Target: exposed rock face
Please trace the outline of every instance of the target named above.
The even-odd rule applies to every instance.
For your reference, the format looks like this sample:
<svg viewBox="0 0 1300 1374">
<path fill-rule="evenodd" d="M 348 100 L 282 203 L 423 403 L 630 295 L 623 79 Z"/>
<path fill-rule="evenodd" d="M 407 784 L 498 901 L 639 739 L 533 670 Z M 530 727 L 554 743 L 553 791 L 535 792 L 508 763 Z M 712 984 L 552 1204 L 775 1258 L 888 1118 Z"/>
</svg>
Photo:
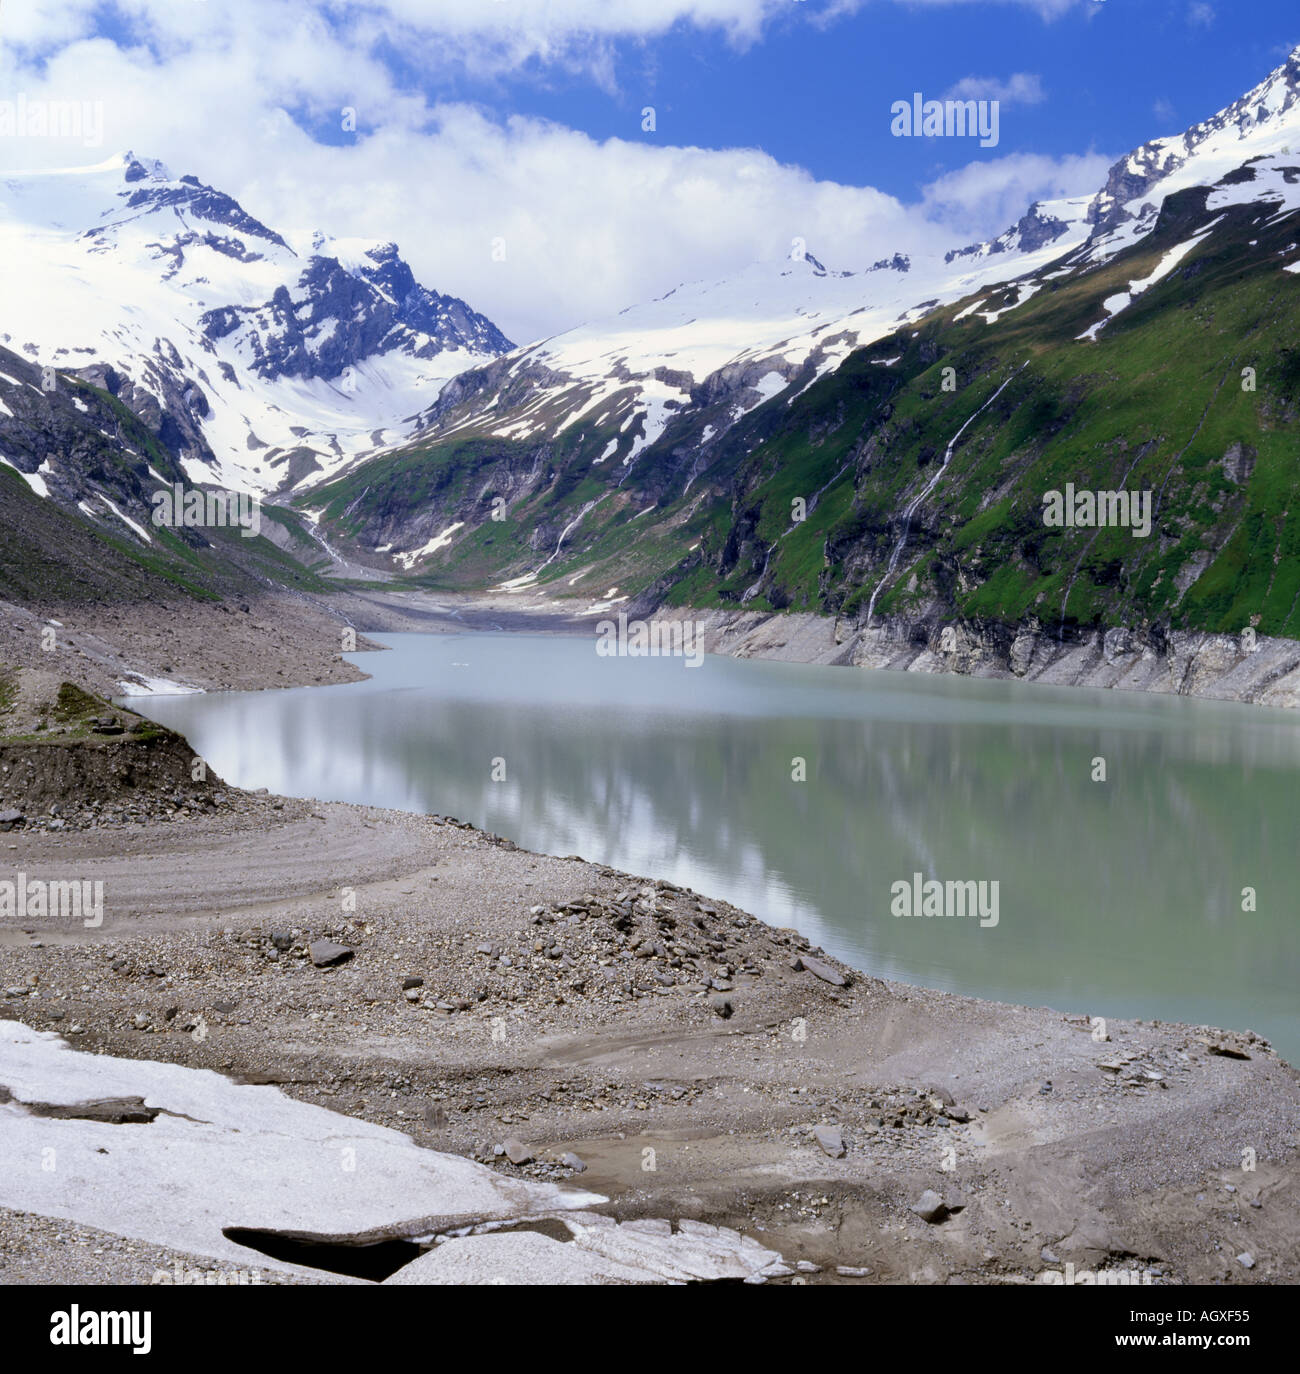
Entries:
<svg viewBox="0 0 1300 1374">
<path fill-rule="evenodd" d="M 1139 198 L 1163 179 L 1179 169 L 1199 147 L 1214 136 L 1234 130 L 1243 138 L 1259 125 L 1286 114 L 1300 102 L 1300 50 L 1296 51 L 1262 84 L 1222 111 L 1219 115 L 1192 127 L 1180 136 L 1152 140 L 1112 166 L 1106 184 L 1088 211 L 1089 221 L 1105 231 L 1133 217 L 1125 205 Z"/>
<path fill-rule="evenodd" d="M 1035 202 L 1021 219 L 1012 228 L 987 244 L 978 243 L 947 253 L 944 260 L 950 263 L 966 257 L 977 257 L 983 250 L 995 255 L 1015 251 L 1032 253 L 1054 242 L 1069 231 L 1070 226 L 1058 218 L 1044 212 L 1042 202 Z"/>
<path fill-rule="evenodd" d="M 18 411 L 9 398 L 19 392 L 26 409 L 79 378 L 107 392 L 121 404 L 102 408 L 87 392 L 78 396 L 96 440 L 171 477 L 167 462 L 186 460 L 191 481 L 209 470 L 215 482 L 265 491 L 407 436 L 410 418 L 432 402 L 449 377 L 513 347 L 499 329 L 463 301 L 421 286 L 395 244 L 272 229 L 224 192 L 129 153 L 71 177 L 55 210 L 38 179 L 18 174 L 5 184 L 14 226 L 58 244 L 57 255 L 32 258 L 32 279 L 6 303 L 11 317 L 0 336 L 38 369 L 35 393 L 25 386 L 28 378 L 0 354 L 0 418 Z M 122 407 L 142 421 L 155 445 L 134 435 Z M 38 455 L 62 469 L 62 447 Z M 10 454 L 8 436 L 0 433 L 0 452 Z M 50 489 L 60 503 L 69 493 Z"/>
<path fill-rule="evenodd" d="M 206 222 L 227 227 L 235 234 L 245 235 L 285 249 L 289 247 L 280 236 L 245 211 L 234 199 L 188 175 L 172 183 L 164 165 L 156 161 L 147 164 L 130 155 L 123 176 L 124 182 L 140 187 L 124 199 L 127 209 L 140 213 L 158 209 L 172 209 Z M 96 237 L 97 230 L 87 230 L 87 237 Z"/>
<path fill-rule="evenodd" d="M 350 273 L 335 257 L 319 256 L 307 260 L 294 292 L 283 286 L 262 306 L 221 306 L 200 317 L 205 336 L 214 342 L 239 332 L 254 360 L 252 368 L 261 378 L 335 378 L 372 355 L 396 349 L 421 358 L 433 358 L 448 347 L 464 347 L 473 352 L 506 352 L 512 345 L 489 320 L 457 298 L 442 296 L 419 285 L 393 243 L 367 253 L 374 266 Z"/>
<path fill-rule="evenodd" d="M 983 677 L 1015 677 L 1050 684 L 1168 693 L 1281 707 L 1300 707 L 1300 643 L 1262 636 L 1116 628 L 1057 637 L 1052 628 L 1031 621 L 1017 627 L 948 623 L 941 620 L 889 621 L 866 630 L 826 616 L 729 611 L 699 611 L 665 608 L 657 614 L 664 619 L 688 619 L 701 626 L 707 652 L 741 657 Z"/>
</svg>

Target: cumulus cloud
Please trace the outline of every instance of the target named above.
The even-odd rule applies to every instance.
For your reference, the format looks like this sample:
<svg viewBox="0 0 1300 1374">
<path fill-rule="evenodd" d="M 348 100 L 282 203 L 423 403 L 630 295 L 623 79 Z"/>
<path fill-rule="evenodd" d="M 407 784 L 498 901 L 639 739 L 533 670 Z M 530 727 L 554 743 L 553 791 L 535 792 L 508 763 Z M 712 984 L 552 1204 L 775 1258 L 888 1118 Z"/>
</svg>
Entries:
<svg viewBox="0 0 1300 1374">
<path fill-rule="evenodd" d="M 1056 158 L 1033 154 L 1017 154 L 990 161 L 974 163 L 937 179 L 924 188 L 921 207 L 933 222 L 956 228 L 969 226 L 976 238 L 990 237 L 1017 221 L 1032 202 L 1092 194 L 1104 183 L 1113 158 L 1094 153 Z"/>
<path fill-rule="evenodd" d="M 939 7 L 994 3 L 1026 9 L 1051 20 L 1096 0 L 805 0 L 747 0 L 336 0 L 328 6 L 329 26 L 337 35 L 358 42 L 385 40 L 427 58 L 506 70 L 528 61 L 570 62 L 575 54 L 619 38 L 655 39 L 681 26 L 720 31 L 740 46 L 756 41 L 775 20 L 793 18 L 826 25 L 875 4 Z M 219 42 L 236 31 L 279 35 L 293 28 L 309 8 L 300 0 L 260 0 L 255 4 L 196 3 L 184 0 L 116 0 L 114 10 L 148 42 L 162 49 L 202 42 Z M 6 7 L 3 32 L 7 43 L 42 51 L 92 33 L 105 8 L 101 0 L 30 0 Z"/>
<path fill-rule="evenodd" d="M 9 140 L 0 150 L 0 166 L 82 165 L 128 147 L 222 188 L 275 228 L 397 240 L 422 281 L 465 298 L 522 343 L 664 293 L 682 282 L 728 275 L 756 260 L 779 261 L 798 237 L 826 264 L 854 270 L 891 254 L 953 247 L 1005 229 L 1037 197 L 1095 188 L 1104 177 L 1106 159 L 1013 158 L 981 164 L 935 181 L 914 206 L 872 188 L 826 182 L 756 149 L 704 149 L 628 139 L 601 139 L 539 119 L 496 116 L 468 103 L 433 104 L 398 82 L 366 24 L 442 25 L 467 37 L 525 0 L 381 0 L 321 9 L 271 0 L 255 5 L 177 4 L 172 0 L 117 0 L 128 27 L 120 43 L 92 36 L 93 0 L 31 0 L 14 28 L 8 6 L 0 78 L 31 99 L 102 100 L 105 144 L 96 154 L 44 140 Z M 669 22 L 713 23 L 742 40 L 776 10 L 770 0 L 553 0 L 535 6 L 538 27 L 524 41 L 536 47 L 584 20 L 611 35 L 618 25 L 650 31 Z M 36 56 L 50 29 L 32 21 L 40 14 L 62 37 Z M 1021 74 L 1004 83 L 1031 97 L 1034 80 Z M 343 133 L 343 109 L 356 109 L 360 133 Z"/>
<path fill-rule="evenodd" d="M 945 99 L 976 100 L 995 100 L 1008 105 L 1016 104 L 1033 105 L 1042 103 L 1046 98 L 1040 75 L 1017 73 L 1004 80 L 993 77 L 968 76 L 955 83 L 945 94 Z"/>
</svg>

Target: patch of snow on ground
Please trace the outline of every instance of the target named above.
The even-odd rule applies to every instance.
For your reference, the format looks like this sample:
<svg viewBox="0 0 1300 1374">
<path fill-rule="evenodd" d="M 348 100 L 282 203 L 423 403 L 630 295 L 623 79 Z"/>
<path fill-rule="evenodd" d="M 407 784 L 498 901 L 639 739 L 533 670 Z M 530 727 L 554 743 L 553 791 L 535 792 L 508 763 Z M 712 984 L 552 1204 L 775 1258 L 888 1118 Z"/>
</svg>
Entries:
<svg viewBox="0 0 1300 1374">
<path fill-rule="evenodd" d="M 450 526 L 440 534 L 433 537 L 422 548 L 395 556 L 395 561 L 409 571 L 419 562 L 448 545 L 456 533 L 464 527 L 464 522 L 457 522 Z"/>
<path fill-rule="evenodd" d="M 0 461 L 18 473 L 33 491 L 37 495 L 41 497 L 48 497 L 49 493 L 47 485 L 40 473 L 48 467 L 48 462 L 42 465 L 42 469 L 34 474 L 25 473 L 7 458 L 0 456 Z"/>
<path fill-rule="evenodd" d="M 139 674 L 133 674 L 132 678 L 119 681 L 118 685 L 124 697 L 140 697 L 160 695 L 180 695 L 203 694 L 203 689 L 179 683 L 163 678 L 152 678 Z"/>
</svg>

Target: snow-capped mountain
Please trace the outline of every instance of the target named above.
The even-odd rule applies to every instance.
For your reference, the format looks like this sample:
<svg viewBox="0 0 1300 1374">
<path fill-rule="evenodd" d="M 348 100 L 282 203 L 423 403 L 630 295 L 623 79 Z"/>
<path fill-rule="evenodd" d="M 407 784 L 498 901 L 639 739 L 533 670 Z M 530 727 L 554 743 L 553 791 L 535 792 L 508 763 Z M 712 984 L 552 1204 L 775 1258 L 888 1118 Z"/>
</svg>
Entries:
<svg viewBox="0 0 1300 1374">
<path fill-rule="evenodd" d="M 404 438 L 411 420 L 453 375 L 505 352 L 512 345 L 491 322 L 462 302 L 419 285 L 394 244 L 274 231 L 220 191 L 128 153 L 88 169 L 0 175 L 0 341 L 35 364 L 75 373 L 112 392 L 138 415 L 156 421 L 190 479 L 262 491 L 290 486 Z"/>
<path fill-rule="evenodd" d="M 1228 108 L 1177 137 L 1154 140 L 1115 164 L 1097 194 L 1034 204 L 1020 221 L 994 240 L 922 258 L 903 244 L 893 256 L 862 269 L 831 271 L 802 249 L 785 263 L 757 265 L 721 282 L 683 284 L 662 298 L 518 350 L 448 388 L 428 415 L 427 439 L 475 433 L 508 440 L 530 440 L 594 422 L 615 420 L 626 440 L 612 440 L 595 462 L 627 467 L 660 437 L 673 417 L 729 396 L 731 421 L 798 382 L 789 399 L 844 361 L 854 350 L 883 339 L 940 307 L 986 291 L 969 309 L 990 323 L 1036 294 L 1050 278 L 1103 264 L 1153 230 L 1166 198 L 1191 186 L 1214 187 L 1210 209 L 1244 200 L 1276 201 L 1279 209 L 1300 204 L 1289 148 L 1300 147 L 1300 55 L 1299 48 L 1266 81 Z M 712 438 L 721 428 L 711 413 Z"/>
<path fill-rule="evenodd" d="M 1023 308 L 1047 298 L 1075 301 L 1084 317 L 1062 345 L 1082 352 L 1107 338 L 1106 331 L 1135 301 L 1174 275 L 1202 271 L 1194 262 L 1219 232 L 1233 235 L 1233 250 L 1258 253 L 1262 272 L 1300 270 L 1289 233 L 1279 246 L 1274 231 L 1300 205 L 1300 48 L 1253 92 L 1177 138 L 1156 139 L 1117 163 L 1095 194 L 1033 204 L 1014 226 L 990 241 L 925 255 L 907 249 L 855 270 L 832 271 L 801 249 L 790 260 L 755 266 L 721 282 L 684 284 L 665 296 L 508 354 L 451 380 L 427 414 L 416 440 L 390 454 L 349 466 L 342 478 L 305 497 L 351 549 L 396 572 L 463 567 L 475 577 L 490 565 L 504 573 L 501 585 L 526 589 L 591 551 L 625 550 L 635 520 L 638 539 L 653 540 L 657 513 L 688 519 L 674 504 L 707 500 L 706 490 L 726 488 L 750 453 L 780 426 L 780 414 L 796 415 L 802 397 L 856 353 L 855 366 L 904 371 L 905 358 L 925 329 L 978 326 L 994 341 Z M 732 537 L 723 564 L 750 535 L 747 508 L 730 510 Z M 417 500 L 409 463 L 427 455 L 437 479 L 419 485 Z M 853 473 L 853 455 L 820 480 L 844 480 Z M 1259 226 L 1238 246 L 1242 223 Z M 510 538 L 488 521 L 510 520 Z M 676 535 L 664 535 L 664 548 L 676 548 Z M 1178 195 L 1177 213 L 1162 213 Z"/>
<path fill-rule="evenodd" d="M 1040 246 L 1020 242 L 1015 250 L 919 259 L 902 251 L 860 270 L 830 270 L 803 248 L 781 264 L 756 264 L 723 281 L 685 284 L 654 301 L 520 349 L 448 388 L 428 415 L 430 437 L 476 432 L 503 439 L 530 440 L 586 422 L 616 421 L 628 442 L 612 441 L 598 463 L 614 459 L 625 468 L 660 438 L 671 420 L 694 406 L 728 400 L 731 421 L 800 380 L 800 391 L 840 365 L 853 351 L 925 316 L 931 309 L 1013 276 L 1038 270 L 1088 239 L 1088 225 L 1076 213 L 1064 241 L 1055 236 Z"/>
<path fill-rule="evenodd" d="M 1209 120 L 1196 124 L 1179 136 L 1152 140 L 1113 166 L 1106 184 L 1089 206 L 1089 220 L 1104 232 L 1115 230 L 1124 223 L 1147 223 L 1167 196 L 1189 186 L 1211 186 L 1252 158 L 1291 153 L 1293 142 L 1300 148 L 1300 47 L 1261 84 Z"/>
</svg>

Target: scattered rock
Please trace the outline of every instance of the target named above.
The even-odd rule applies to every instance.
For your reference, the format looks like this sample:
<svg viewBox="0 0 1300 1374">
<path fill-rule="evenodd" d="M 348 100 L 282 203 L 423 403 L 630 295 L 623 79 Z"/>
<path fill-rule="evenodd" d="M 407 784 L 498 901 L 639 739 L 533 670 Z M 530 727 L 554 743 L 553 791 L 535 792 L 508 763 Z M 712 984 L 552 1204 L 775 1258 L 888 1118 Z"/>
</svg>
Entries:
<svg viewBox="0 0 1300 1374">
<path fill-rule="evenodd" d="M 356 952 L 350 948 L 329 940 L 318 940 L 310 943 L 308 951 L 312 964 L 319 968 L 332 967 L 350 960 Z"/>
<path fill-rule="evenodd" d="M 811 973 L 819 979 L 838 987 L 848 987 L 848 980 L 830 965 L 812 957 L 805 955 L 799 959 L 803 970 Z"/>
<path fill-rule="evenodd" d="M 404 992 L 423 987 L 424 983 L 424 979 L 420 977 L 407 977 L 403 982 L 402 987 Z"/>
<path fill-rule="evenodd" d="M 1205 1040 L 1207 1052 L 1212 1055 L 1241 1060 L 1249 1060 L 1252 1056 L 1240 1048 L 1223 1041 Z"/>
<path fill-rule="evenodd" d="M 511 1137 L 504 1142 L 502 1147 L 505 1155 L 515 1166 L 523 1166 L 533 1161 L 534 1157 L 532 1151 L 516 1138 Z"/>
<path fill-rule="evenodd" d="M 841 1129 L 837 1126 L 827 1125 L 820 1125 L 815 1127 L 813 1133 L 817 1142 L 825 1154 L 832 1158 L 841 1158 L 845 1156 L 846 1150 Z"/>
<path fill-rule="evenodd" d="M 561 1164 L 577 1173 L 585 1172 L 588 1166 L 579 1156 L 571 1152 L 567 1152 L 561 1156 Z"/>
<path fill-rule="evenodd" d="M 1252 1254 L 1248 1252 L 1243 1252 L 1236 1257 L 1237 1261 L 1244 1268 L 1248 1270 L 1255 1268 L 1256 1262 Z"/>
<path fill-rule="evenodd" d="M 927 1189 L 922 1194 L 920 1198 L 912 1205 L 910 1210 L 919 1216 L 926 1222 L 930 1224 L 937 1224 L 947 1217 L 949 1210 L 940 1195 L 933 1190 Z"/>
</svg>

